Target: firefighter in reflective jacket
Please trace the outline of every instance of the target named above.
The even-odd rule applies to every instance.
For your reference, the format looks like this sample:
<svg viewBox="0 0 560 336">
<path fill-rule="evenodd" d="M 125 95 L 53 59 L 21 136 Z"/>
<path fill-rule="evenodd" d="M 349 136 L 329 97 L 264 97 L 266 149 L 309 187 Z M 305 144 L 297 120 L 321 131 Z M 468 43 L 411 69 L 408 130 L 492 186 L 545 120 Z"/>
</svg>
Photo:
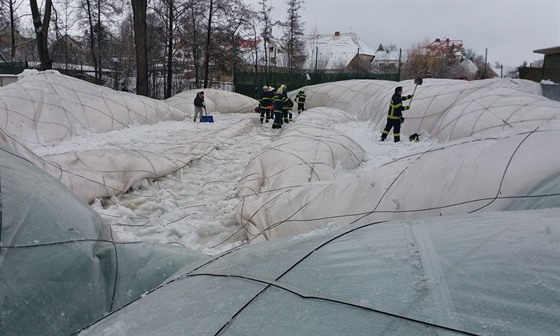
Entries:
<svg viewBox="0 0 560 336">
<path fill-rule="evenodd" d="M 409 106 L 405 106 L 401 103 L 404 101 L 412 98 L 412 95 L 402 96 L 403 88 L 400 86 L 395 89 L 395 92 L 391 99 L 390 105 L 388 113 L 387 123 L 382 133 L 381 137 L 381 141 L 384 141 L 387 137 L 392 128 L 393 129 L 394 141 L 399 143 L 400 139 L 400 133 L 401 123 L 404 122 L 404 118 L 402 112 L 409 109 Z"/>
<path fill-rule="evenodd" d="M 287 124 L 292 120 L 291 116 L 291 112 L 293 105 L 293 104 L 292 100 L 288 97 L 287 93 L 287 89 L 286 85 L 283 84 L 279 87 L 282 89 L 283 93 L 283 101 L 282 99 L 283 107 L 283 124 Z"/>
<path fill-rule="evenodd" d="M 283 121 L 284 105 L 284 92 L 282 87 L 280 87 L 276 92 L 272 100 L 273 106 L 273 110 L 274 118 L 272 127 L 273 129 L 277 129 L 282 128 Z"/>
<path fill-rule="evenodd" d="M 269 87 L 265 85 L 262 89 L 263 91 L 259 101 L 260 117 L 260 121 L 261 123 L 268 122 L 270 118 L 271 120 L 271 115 L 270 108 L 272 104 L 272 96 L 273 98 L 272 92 L 269 91 Z"/>
<path fill-rule="evenodd" d="M 298 108 L 298 114 L 300 114 L 305 109 L 304 104 L 305 106 L 306 95 L 303 89 L 301 89 L 296 96 L 296 101 L 298 105 L 297 110 Z"/>
</svg>

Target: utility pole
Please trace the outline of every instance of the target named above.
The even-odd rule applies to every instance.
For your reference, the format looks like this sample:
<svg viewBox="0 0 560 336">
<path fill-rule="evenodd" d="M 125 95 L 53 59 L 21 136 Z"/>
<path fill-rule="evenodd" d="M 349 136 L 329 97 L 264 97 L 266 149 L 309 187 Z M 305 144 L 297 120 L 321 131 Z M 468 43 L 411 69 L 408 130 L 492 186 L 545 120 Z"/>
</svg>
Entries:
<svg viewBox="0 0 560 336">
<path fill-rule="evenodd" d="M 402 48 L 399 48 L 399 54 L 398 71 L 398 81 L 402 80 L 401 79 L 401 64 L 402 52 Z"/>
<path fill-rule="evenodd" d="M 485 52 L 485 62 L 484 73 L 483 78 L 486 79 L 487 77 L 487 53 L 488 49 L 486 47 Z"/>
</svg>

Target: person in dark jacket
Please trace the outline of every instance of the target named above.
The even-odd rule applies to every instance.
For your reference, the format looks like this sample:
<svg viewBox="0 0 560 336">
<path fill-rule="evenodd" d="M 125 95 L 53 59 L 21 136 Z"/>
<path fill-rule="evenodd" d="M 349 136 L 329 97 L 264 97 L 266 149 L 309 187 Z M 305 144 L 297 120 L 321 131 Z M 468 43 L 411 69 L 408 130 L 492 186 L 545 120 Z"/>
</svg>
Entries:
<svg viewBox="0 0 560 336">
<path fill-rule="evenodd" d="M 272 127 L 273 129 L 277 129 L 282 128 L 283 123 L 284 103 L 284 92 L 281 86 L 276 92 L 272 100 L 273 104 L 273 107 L 274 119 Z"/>
<path fill-rule="evenodd" d="M 387 123 L 382 133 L 381 137 L 381 141 L 384 141 L 387 137 L 392 128 L 393 129 L 394 141 L 399 143 L 400 139 L 400 133 L 401 123 L 404 122 L 404 118 L 402 112 L 409 109 L 409 106 L 405 106 L 401 103 L 404 101 L 412 98 L 412 95 L 402 96 L 403 88 L 400 86 L 395 89 L 395 93 L 392 96 L 388 113 Z"/>
<path fill-rule="evenodd" d="M 306 97 L 305 91 L 302 89 L 301 89 L 296 96 L 296 101 L 298 105 L 297 110 L 298 108 L 298 114 L 300 114 L 306 108 L 304 108 Z"/>
<path fill-rule="evenodd" d="M 269 91 L 269 87 L 265 85 L 262 89 L 263 90 L 259 101 L 260 117 L 261 124 L 262 123 L 267 122 L 271 119 L 271 109 L 273 93 L 272 91 Z"/>
<path fill-rule="evenodd" d="M 193 120 L 195 123 L 198 115 L 199 117 L 200 122 L 202 118 L 203 109 L 206 109 L 204 101 L 204 93 L 205 92 L 202 91 L 198 92 L 194 100 L 194 120 Z"/>
<path fill-rule="evenodd" d="M 286 85 L 283 84 L 279 87 L 282 89 L 283 95 L 282 101 L 283 107 L 283 122 L 284 124 L 288 124 L 292 119 L 290 117 L 291 112 L 290 112 L 293 106 L 293 103 L 287 94 L 287 89 Z"/>
</svg>

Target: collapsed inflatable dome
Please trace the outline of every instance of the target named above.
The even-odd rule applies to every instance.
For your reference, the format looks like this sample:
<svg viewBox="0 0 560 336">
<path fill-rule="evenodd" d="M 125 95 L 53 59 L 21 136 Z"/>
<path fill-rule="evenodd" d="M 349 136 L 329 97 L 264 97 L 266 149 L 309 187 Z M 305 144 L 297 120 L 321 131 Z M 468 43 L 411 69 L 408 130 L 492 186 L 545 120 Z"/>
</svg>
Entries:
<svg viewBox="0 0 560 336">
<path fill-rule="evenodd" d="M 467 81 L 426 79 L 424 83 L 353 80 L 306 87 L 307 109 L 295 122 L 268 136 L 269 143 L 251 157 L 230 196 L 240 201 L 231 212 L 238 231 L 246 233 L 245 244 L 211 257 L 183 247 L 120 240 L 86 201 L 119 196 L 144 179 L 163 177 L 221 148 L 220 144 L 241 134 L 247 136 L 260 126 L 253 112 L 256 101 L 228 92 L 207 89 L 207 110 L 232 114 L 227 122 L 191 128 L 194 134 L 186 134 L 180 123 L 191 115 L 194 90 L 160 101 L 102 88 L 52 72 L 32 72 L 0 90 L 0 185 L 2 218 L 0 236 L 0 328 L 2 335 L 498 335 L 556 335 L 560 327 L 560 262 L 560 103 L 543 97 L 538 83 L 506 79 Z M 334 125 L 360 121 L 380 133 L 387 117 L 388 100 L 397 84 L 415 95 L 401 130 L 403 140 L 415 132 L 428 146 L 364 171 L 364 160 L 376 161 L 375 153 L 368 153 L 349 133 L 340 133 Z M 70 151 L 52 153 L 46 150 L 90 134 L 109 134 L 160 123 L 173 123 L 175 130 L 154 144 L 139 136 L 101 148 L 72 147 Z"/>
<path fill-rule="evenodd" d="M 0 254 L 0 329 L 2 335 L 68 335 L 80 328 L 124 306 L 157 286 L 183 266 L 191 263 L 196 264 L 206 261 L 208 257 L 198 252 L 174 246 L 158 244 L 117 242 L 113 238 L 110 229 L 93 210 L 54 178 L 0 144 L 1 237 Z"/>
</svg>

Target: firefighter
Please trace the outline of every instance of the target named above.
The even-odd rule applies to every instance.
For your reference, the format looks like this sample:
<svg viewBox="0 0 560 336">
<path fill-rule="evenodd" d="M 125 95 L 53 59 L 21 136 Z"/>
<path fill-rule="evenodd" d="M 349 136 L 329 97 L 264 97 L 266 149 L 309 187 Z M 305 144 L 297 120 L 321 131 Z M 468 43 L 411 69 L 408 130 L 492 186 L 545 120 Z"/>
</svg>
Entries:
<svg viewBox="0 0 560 336">
<path fill-rule="evenodd" d="M 283 87 L 279 87 L 276 92 L 272 100 L 273 106 L 273 110 L 274 118 L 272 127 L 273 129 L 277 129 L 282 128 L 283 123 L 284 101 L 284 92 L 282 88 Z"/>
<path fill-rule="evenodd" d="M 283 109 L 283 113 L 282 115 L 283 119 L 283 123 L 289 124 L 287 123 L 289 123 L 291 119 L 289 117 L 290 113 L 290 109 L 293 107 L 293 103 L 290 99 L 287 94 L 287 89 L 286 85 L 283 84 L 279 87 L 282 89 L 283 93 L 282 99 Z"/>
<path fill-rule="evenodd" d="M 394 142 L 400 142 L 400 131 L 401 125 L 404 121 L 404 118 L 402 112 L 409 109 L 409 106 L 405 106 L 401 103 L 406 100 L 411 99 L 414 95 L 402 96 L 403 89 L 400 85 L 395 89 L 395 93 L 392 96 L 388 113 L 387 123 L 382 133 L 381 137 L 381 141 L 384 141 L 393 127 Z"/>
<path fill-rule="evenodd" d="M 269 91 L 269 87 L 265 85 L 265 86 L 262 87 L 262 93 L 259 101 L 260 117 L 259 116 L 261 124 L 262 123 L 267 122 L 271 119 L 270 112 L 270 106 L 272 105 L 271 92 Z"/>
<path fill-rule="evenodd" d="M 301 89 L 296 96 L 296 101 L 298 105 L 297 110 L 298 108 L 298 115 L 305 109 L 304 104 L 305 106 L 306 95 L 304 89 Z"/>
<path fill-rule="evenodd" d="M 288 123 L 293 121 L 293 116 L 292 112 L 294 104 L 292 100 L 288 97 L 287 98 L 286 96 L 287 100 L 285 103 L 284 110 L 285 108 L 285 114 L 287 114 Z"/>
</svg>

